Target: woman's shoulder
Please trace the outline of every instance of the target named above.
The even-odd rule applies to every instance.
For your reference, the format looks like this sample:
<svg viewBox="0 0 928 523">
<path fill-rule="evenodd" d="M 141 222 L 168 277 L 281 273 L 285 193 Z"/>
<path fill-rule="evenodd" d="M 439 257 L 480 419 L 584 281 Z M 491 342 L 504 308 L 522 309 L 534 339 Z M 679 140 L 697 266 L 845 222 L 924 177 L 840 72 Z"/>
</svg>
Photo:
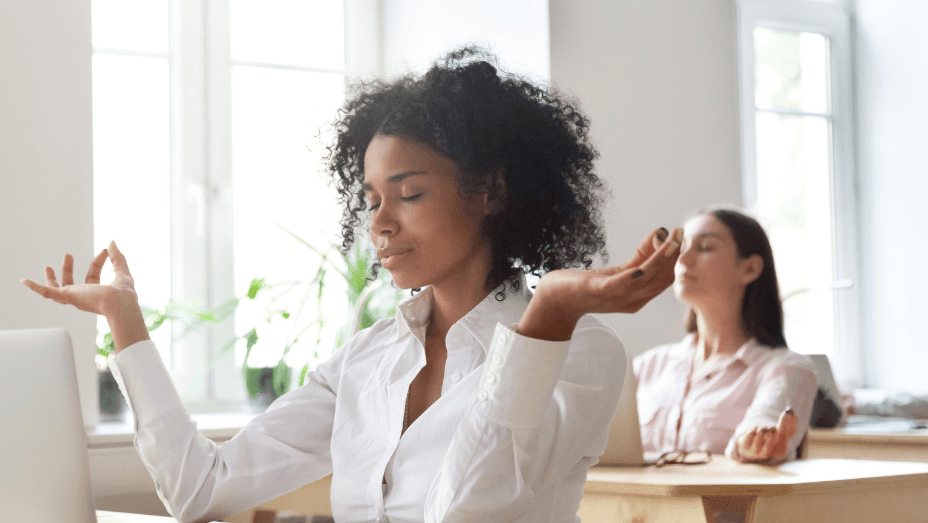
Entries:
<svg viewBox="0 0 928 523">
<path fill-rule="evenodd" d="M 793 351 L 785 346 L 776 348 L 758 344 L 758 346 L 764 349 L 767 354 L 764 360 L 764 365 L 772 368 L 781 367 L 790 367 L 813 373 L 816 373 L 816 368 L 814 362 L 807 356 Z"/>
</svg>

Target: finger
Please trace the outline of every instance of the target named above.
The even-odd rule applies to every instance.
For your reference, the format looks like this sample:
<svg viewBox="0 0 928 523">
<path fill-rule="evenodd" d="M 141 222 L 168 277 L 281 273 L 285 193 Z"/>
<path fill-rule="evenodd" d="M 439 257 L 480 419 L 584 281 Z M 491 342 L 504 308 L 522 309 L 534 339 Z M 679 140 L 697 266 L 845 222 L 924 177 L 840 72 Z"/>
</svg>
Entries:
<svg viewBox="0 0 928 523">
<path fill-rule="evenodd" d="M 787 440 L 791 439 L 798 431 L 798 419 L 793 410 L 788 406 L 780 416 L 777 425 L 777 429 L 784 434 Z"/>
<path fill-rule="evenodd" d="M 73 285 L 74 282 L 73 277 L 73 256 L 70 254 L 65 254 L 62 264 L 61 284 L 62 286 Z"/>
<path fill-rule="evenodd" d="M 112 241 L 107 250 L 109 254 L 109 258 L 113 265 L 115 271 L 118 275 L 123 274 L 121 275 L 131 276 L 126 258 L 117 247 L 114 241 Z"/>
<path fill-rule="evenodd" d="M 102 270 L 108 257 L 108 249 L 103 249 L 93 260 L 88 271 L 85 281 L 88 284 L 99 284 Z"/>
<path fill-rule="evenodd" d="M 659 277 L 658 281 L 653 283 L 657 286 L 654 295 L 658 294 L 671 285 L 674 279 L 673 267 L 679 254 L 679 245 L 678 240 L 682 240 L 683 229 L 676 229 L 668 241 L 664 242 L 659 249 L 655 250 L 647 259 L 636 267 L 643 272 L 636 278 L 643 287 L 650 283 L 655 277 Z"/>
<path fill-rule="evenodd" d="M 61 302 L 61 288 L 42 285 L 30 279 L 25 279 L 20 281 L 30 289 L 46 298 Z"/>
<path fill-rule="evenodd" d="M 744 436 L 742 443 L 742 448 L 747 449 L 751 448 L 757 436 L 757 428 L 753 429 Z"/>
<path fill-rule="evenodd" d="M 666 238 L 667 230 L 662 227 L 653 231 L 639 243 L 633 256 L 627 263 L 623 265 L 623 269 L 638 266 L 645 262 L 664 242 L 658 238 Z"/>
<path fill-rule="evenodd" d="M 54 271 L 50 266 L 45 266 L 45 273 L 46 285 L 50 287 L 59 287 Z"/>
<path fill-rule="evenodd" d="M 774 449 L 780 438 L 780 433 L 775 429 L 769 429 L 766 436 L 763 446 L 759 450 L 760 459 L 769 459 L 774 456 Z"/>
<path fill-rule="evenodd" d="M 670 233 L 666 228 L 662 227 L 655 231 L 653 236 L 652 243 L 654 250 L 659 249 L 662 244 L 666 241 Z"/>
</svg>

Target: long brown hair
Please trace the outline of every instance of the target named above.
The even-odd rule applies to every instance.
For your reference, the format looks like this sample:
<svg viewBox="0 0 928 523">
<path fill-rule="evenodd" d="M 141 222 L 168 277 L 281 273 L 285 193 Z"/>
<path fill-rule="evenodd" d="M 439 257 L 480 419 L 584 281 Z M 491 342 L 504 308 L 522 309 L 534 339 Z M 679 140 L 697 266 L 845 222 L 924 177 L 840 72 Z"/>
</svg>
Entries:
<svg viewBox="0 0 928 523">
<path fill-rule="evenodd" d="M 735 241 L 739 257 L 743 259 L 756 254 L 763 259 L 763 269 L 760 275 L 746 287 L 742 303 L 742 320 L 748 333 L 760 343 L 772 348 L 786 348 L 786 342 L 783 330 L 783 313 L 772 250 L 768 237 L 760 224 L 754 219 L 736 210 L 720 208 L 697 213 L 710 215 L 717 219 L 729 229 Z M 697 333 L 696 312 L 690 307 L 687 311 L 684 324 L 688 333 Z"/>
</svg>

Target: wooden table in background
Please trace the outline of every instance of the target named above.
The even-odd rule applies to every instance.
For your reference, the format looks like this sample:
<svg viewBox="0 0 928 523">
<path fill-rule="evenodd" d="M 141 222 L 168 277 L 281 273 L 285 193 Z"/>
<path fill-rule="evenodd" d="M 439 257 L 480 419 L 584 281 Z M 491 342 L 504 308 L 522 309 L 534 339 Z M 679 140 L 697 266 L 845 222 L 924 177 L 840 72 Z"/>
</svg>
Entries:
<svg viewBox="0 0 928 523">
<path fill-rule="evenodd" d="M 832 429 L 810 429 L 808 437 L 807 458 L 865 459 L 872 460 L 928 462 L 928 429 L 902 430 L 898 431 L 876 430 L 864 426 Z"/>
<path fill-rule="evenodd" d="M 97 511 L 98 523 L 176 523 L 176 519 L 167 517 L 114 512 L 106 511 Z"/>
<path fill-rule="evenodd" d="M 744 514 L 746 523 L 807 521 L 845 523 L 880 521 L 928 521 L 928 464 L 855 460 L 812 459 L 796 461 L 776 467 L 737 464 L 723 457 L 715 456 L 709 464 L 635 468 L 595 467 L 590 469 L 579 513 L 584 523 L 627 522 L 645 523 L 668 522 L 713 522 L 716 509 Z"/>
</svg>

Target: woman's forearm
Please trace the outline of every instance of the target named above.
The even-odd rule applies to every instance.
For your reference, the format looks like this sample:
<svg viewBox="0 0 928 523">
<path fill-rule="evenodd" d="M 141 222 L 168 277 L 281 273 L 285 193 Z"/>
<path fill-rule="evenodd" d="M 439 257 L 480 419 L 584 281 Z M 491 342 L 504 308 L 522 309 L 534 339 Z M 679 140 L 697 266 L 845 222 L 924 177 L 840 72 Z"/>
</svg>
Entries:
<svg viewBox="0 0 928 523">
<path fill-rule="evenodd" d="M 110 328 L 116 352 L 118 353 L 124 349 L 136 343 L 150 338 L 141 310 L 134 292 L 121 292 L 109 299 L 104 315 Z"/>
</svg>

